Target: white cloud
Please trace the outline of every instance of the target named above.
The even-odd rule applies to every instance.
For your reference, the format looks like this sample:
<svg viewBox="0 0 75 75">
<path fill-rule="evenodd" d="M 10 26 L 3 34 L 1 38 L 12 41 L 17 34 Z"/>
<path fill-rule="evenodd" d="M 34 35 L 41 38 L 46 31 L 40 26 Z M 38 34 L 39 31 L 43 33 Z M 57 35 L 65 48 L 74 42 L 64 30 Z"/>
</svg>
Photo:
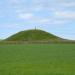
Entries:
<svg viewBox="0 0 75 75">
<path fill-rule="evenodd" d="M 36 19 L 36 18 L 30 21 L 32 23 L 45 25 L 61 25 L 66 23 L 66 21 L 64 20 L 59 20 L 52 18 L 54 19 L 46 18 L 38 19 L 40 18 Z"/>
<path fill-rule="evenodd" d="M 49 23 L 50 20 L 48 19 L 39 19 L 34 22 L 41 23 Z"/>
<path fill-rule="evenodd" d="M 71 6 L 75 7 L 75 2 L 65 2 L 61 4 L 64 6 L 71 7 L 73 7 Z"/>
<path fill-rule="evenodd" d="M 59 18 L 60 19 L 64 18 L 62 19 L 68 19 L 66 20 L 71 19 L 75 19 L 75 12 L 73 12 L 69 9 L 66 9 L 66 6 L 75 6 L 75 3 L 72 1 L 73 2 L 69 1 L 65 1 L 61 0 L 63 1 L 57 0 L 51 0 L 53 1 L 49 0 L 48 1 L 44 0 L 32 0 L 32 1 L 29 6 L 26 4 L 24 4 L 29 2 L 26 0 L 20 0 L 22 1 L 18 0 L 9 0 L 13 3 L 18 3 L 19 5 L 16 4 L 15 11 L 18 15 L 19 20 L 20 19 L 27 20 L 32 23 L 36 23 L 45 24 L 43 23 L 48 24 L 62 24 L 66 22 L 63 20 L 54 20 Z M 40 17 L 43 19 L 41 19 L 36 15 L 37 16 L 33 15 L 37 13 L 38 14 L 42 14 L 39 12 L 43 12 L 42 13 L 45 11 L 46 11 L 50 13 L 53 13 L 54 11 L 54 15 L 50 15 L 52 14 L 48 15 L 52 17 L 47 17 L 49 18 L 40 15 Z M 31 13 L 24 13 L 26 12 L 33 12 Z M 48 13 L 44 13 L 44 16 L 45 15 Z M 54 18 L 51 20 L 49 19 Z M 22 4 L 23 2 L 23 6 Z M 65 12 L 64 10 L 65 8 Z"/>
<path fill-rule="evenodd" d="M 19 26 L 19 24 L 3 24 L 5 25 L 0 25 L 0 28 L 5 28 L 3 29 L 7 28 L 10 29 L 15 28 Z"/>
<path fill-rule="evenodd" d="M 15 4 L 19 3 L 19 0 L 6 0 L 9 2 L 13 4 Z"/>
<path fill-rule="evenodd" d="M 69 11 L 58 11 L 54 12 L 54 14 L 56 17 L 68 19 L 75 19 L 75 12 Z"/>
<path fill-rule="evenodd" d="M 53 20 L 52 24 L 59 25 L 66 23 L 64 20 Z"/>
<path fill-rule="evenodd" d="M 20 13 L 19 16 L 19 18 L 24 19 L 29 19 L 33 18 L 33 14 L 31 13 Z"/>
</svg>

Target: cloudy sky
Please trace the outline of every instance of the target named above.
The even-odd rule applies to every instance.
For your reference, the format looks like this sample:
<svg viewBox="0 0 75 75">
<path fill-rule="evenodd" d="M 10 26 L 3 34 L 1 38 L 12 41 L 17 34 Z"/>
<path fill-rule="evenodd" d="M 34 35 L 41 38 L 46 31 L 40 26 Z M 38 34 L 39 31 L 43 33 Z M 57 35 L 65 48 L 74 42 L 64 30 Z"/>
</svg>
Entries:
<svg viewBox="0 0 75 75">
<path fill-rule="evenodd" d="M 75 40 L 75 0 L 0 0 L 0 39 L 4 39 L 8 37 L 17 32 L 24 30 L 30 29 L 34 29 L 36 25 L 37 29 L 41 29 L 54 34 L 61 37 L 69 39 Z"/>
</svg>

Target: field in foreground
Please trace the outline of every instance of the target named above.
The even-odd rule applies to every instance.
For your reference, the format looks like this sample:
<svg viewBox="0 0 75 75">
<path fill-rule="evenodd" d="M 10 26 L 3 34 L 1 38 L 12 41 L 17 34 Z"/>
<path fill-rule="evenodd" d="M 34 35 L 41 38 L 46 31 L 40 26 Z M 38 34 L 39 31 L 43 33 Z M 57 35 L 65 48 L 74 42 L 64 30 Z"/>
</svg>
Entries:
<svg viewBox="0 0 75 75">
<path fill-rule="evenodd" d="M 23 45 L 0 45 L 0 75 L 75 75 L 75 44 L 35 44 L 37 45 L 31 44 L 27 44 Z"/>
</svg>

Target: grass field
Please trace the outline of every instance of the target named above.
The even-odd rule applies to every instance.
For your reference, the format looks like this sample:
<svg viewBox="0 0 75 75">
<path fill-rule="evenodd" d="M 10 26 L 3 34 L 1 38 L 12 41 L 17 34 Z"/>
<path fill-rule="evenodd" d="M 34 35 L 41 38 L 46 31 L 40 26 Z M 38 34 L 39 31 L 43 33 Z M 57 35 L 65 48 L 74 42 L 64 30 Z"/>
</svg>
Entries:
<svg viewBox="0 0 75 75">
<path fill-rule="evenodd" d="M 75 75 L 75 44 L 34 44 L 36 45 L 32 44 L 27 44 L 23 45 L 24 44 L 20 45 L 0 45 L 0 75 Z"/>
</svg>

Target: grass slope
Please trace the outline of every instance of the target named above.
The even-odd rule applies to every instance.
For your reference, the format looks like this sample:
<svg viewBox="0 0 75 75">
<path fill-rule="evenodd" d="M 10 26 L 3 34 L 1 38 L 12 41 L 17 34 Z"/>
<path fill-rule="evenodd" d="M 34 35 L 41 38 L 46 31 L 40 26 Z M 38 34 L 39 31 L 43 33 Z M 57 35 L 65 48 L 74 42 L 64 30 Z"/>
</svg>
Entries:
<svg viewBox="0 0 75 75">
<path fill-rule="evenodd" d="M 47 32 L 40 30 L 25 30 L 27 31 L 22 31 L 13 35 L 5 40 L 10 41 L 48 41 L 53 40 L 58 41 L 59 38 L 58 37 L 51 34 Z"/>
<path fill-rule="evenodd" d="M 75 44 L 50 44 L 52 45 L 46 44 L 48 45 L 42 44 L 35 45 L 33 44 L 28 44 L 24 45 L 0 45 L 0 75 L 75 75 Z"/>
<path fill-rule="evenodd" d="M 9 44 L 7 43 L 12 44 L 16 44 L 14 43 L 19 44 L 23 43 L 21 44 L 28 43 L 75 43 L 75 41 L 64 39 L 61 38 L 52 34 L 42 30 L 37 29 L 33 29 L 31 30 L 27 30 L 19 32 L 13 35 L 2 41 L 0 41 L 0 44 Z"/>
</svg>

